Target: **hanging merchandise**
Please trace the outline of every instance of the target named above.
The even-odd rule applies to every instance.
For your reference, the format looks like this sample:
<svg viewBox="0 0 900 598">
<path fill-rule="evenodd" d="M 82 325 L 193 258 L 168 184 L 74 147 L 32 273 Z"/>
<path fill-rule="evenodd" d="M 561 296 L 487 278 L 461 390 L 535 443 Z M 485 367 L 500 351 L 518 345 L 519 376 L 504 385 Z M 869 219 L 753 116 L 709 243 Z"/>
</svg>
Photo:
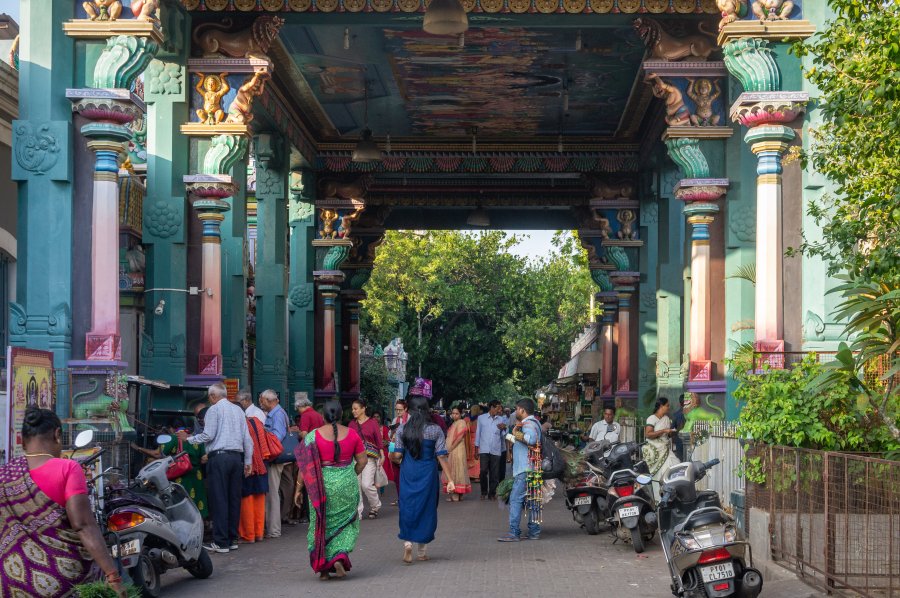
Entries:
<svg viewBox="0 0 900 598">
<path fill-rule="evenodd" d="M 541 446 L 538 442 L 534 447 L 529 447 L 529 458 L 531 469 L 527 472 L 526 479 L 526 508 L 529 518 L 529 523 L 542 524 L 543 495 L 542 458 Z"/>
</svg>

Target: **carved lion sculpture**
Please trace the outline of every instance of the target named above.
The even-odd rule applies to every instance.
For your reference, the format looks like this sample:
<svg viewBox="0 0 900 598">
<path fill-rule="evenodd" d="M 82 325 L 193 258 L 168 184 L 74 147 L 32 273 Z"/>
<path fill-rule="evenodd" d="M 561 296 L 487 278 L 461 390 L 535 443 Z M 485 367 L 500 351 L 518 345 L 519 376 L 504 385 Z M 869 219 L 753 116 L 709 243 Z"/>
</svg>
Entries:
<svg viewBox="0 0 900 598">
<path fill-rule="evenodd" d="M 702 23 L 698 27 L 701 33 L 691 35 L 681 38 L 676 38 L 665 31 L 657 20 L 645 17 L 641 17 L 634 20 L 634 27 L 644 43 L 651 51 L 651 58 L 668 61 L 678 61 L 688 58 L 694 58 L 702 60 L 708 60 L 710 56 L 717 48 L 713 34 L 705 29 Z"/>
<path fill-rule="evenodd" d="M 321 190 L 323 197 L 328 198 L 353 199 L 360 199 L 364 196 L 365 192 L 363 185 L 359 182 L 342 183 L 334 180 L 327 180 L 322 182 L 321 186 Z"/>
<path fill-rule="evenodd" d="M 196 49 L 206 57 L 221 55 L 235 58 L 250 57 L 266 59 L 268 51 L 280 28 L 284 24 L 284 20 L 276 16 L 266 15 L 256 18 L 249 28 L 234 32 L 227 31 L 232 24 L 229 18 L 221 23 L 207 23 L 199 25 L 194 31 L 192 37 Z"/>
<path fill-rule="evenodd" d="M 593 186 L 592 192 L 592 196 L 599 199 L 610 200 L 624 198 L 633 198 L 634 192 L 634 186 L 629 182 L 623 182 L 609 183 L 600 181 Z"/>
</svg>

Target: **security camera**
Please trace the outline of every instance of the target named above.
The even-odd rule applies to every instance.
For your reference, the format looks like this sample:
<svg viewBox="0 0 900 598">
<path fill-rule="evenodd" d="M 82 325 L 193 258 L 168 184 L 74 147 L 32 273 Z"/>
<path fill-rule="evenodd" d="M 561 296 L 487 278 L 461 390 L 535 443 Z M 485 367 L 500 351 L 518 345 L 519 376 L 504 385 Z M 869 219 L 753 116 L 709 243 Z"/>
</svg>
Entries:
<svg viewBox="0 0 900 598">
<path fill-rule="evenodd" d="M 154 314 L 158 316 L 159 316 L 163 315 L 165 308 L 166 303 L 165 300 L 160 300 L 157 305 L 154 309 Z"/>
</svg>

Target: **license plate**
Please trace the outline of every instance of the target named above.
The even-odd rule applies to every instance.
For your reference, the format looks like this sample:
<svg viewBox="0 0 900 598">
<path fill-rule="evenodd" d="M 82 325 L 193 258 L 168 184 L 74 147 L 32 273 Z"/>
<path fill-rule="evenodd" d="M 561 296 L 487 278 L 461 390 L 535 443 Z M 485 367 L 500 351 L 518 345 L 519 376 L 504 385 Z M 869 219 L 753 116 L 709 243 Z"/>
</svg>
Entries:
<svg viewBox="0 0 900 598">
<path fill-rule="evenodd" d="M 640 512 L 640 507 L 626 507 L 618 509 L 618 514 L 620 518 L 639 516 Z"/>
<path fill-rule="evenodd" d="M 573 506 L 579 506 L 590 505 L 592 502 L 592 497 L 588 496 L 582 497 L 576 497 L 573 502 Z"/>
<path fill-rule="evenodd" d="M 729 562 L 708 566 L 701 567 L 701 573 L 704 583 L 709 583 L 734 578 L 735 576 L 733 564 Z"/>
<path fill-rule="evenodd" d="M 124 557 L 137 554 L 140 552 L 140 539 L 134 539 L 121 544 L 121 556 Z M 114 558 L 119 558 L 119 545 L 114 543 L 111 547 L 111 553 Z"/>
</svg>

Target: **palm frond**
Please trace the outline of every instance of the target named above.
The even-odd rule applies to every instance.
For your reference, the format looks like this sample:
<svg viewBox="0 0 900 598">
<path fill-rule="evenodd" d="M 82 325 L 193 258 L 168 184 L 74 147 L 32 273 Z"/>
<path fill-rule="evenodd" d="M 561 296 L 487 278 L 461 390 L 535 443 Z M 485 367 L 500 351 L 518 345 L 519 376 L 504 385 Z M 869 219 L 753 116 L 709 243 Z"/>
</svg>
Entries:
<svg viewBox="0 0 900 598">
<path fill-rule="evenodd" d="M 745 280 L 754 285 L 756 284 L 756 263 L 741 264 L 731 275 L 727 276 L 727 278 Z"/>
</svg>

